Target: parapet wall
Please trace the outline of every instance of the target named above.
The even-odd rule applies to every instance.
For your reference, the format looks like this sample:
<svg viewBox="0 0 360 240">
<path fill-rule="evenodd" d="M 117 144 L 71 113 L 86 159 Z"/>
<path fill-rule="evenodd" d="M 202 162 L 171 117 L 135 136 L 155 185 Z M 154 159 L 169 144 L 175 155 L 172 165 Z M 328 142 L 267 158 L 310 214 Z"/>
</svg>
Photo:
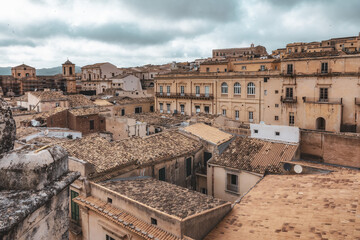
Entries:
<svg viewBox="0 0 360 240">
<path fill-rule="evenodd" d="M 315 131 L 307 130 L 301 130 L 301 142 L 300 144 L 301 158 L 308 160 L 313 160 L 320 161 L 326 163 L 334 164 L 352 167 L 360 168 L 360 134 L 342 133 L 336 133 Z"/>
</svg>

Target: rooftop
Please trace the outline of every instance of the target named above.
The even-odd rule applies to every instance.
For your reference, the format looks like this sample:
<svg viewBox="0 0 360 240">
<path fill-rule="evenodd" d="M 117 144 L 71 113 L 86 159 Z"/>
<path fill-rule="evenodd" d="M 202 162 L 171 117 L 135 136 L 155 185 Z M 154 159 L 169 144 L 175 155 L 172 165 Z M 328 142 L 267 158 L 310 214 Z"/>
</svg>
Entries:
<svg viewBox="0 0 360 240">
<path fill-rule="evenodd" d="M 112 106 L 113 104 L 106 100 L 102 99 L 95 99 L 94 104 L 98 106 Z"/>
<path fill-rule="evenodd" d="M 157 113 L 153 112 L 155 113 L 146 113 L 136 114 L 126 115 L 127 117 L 136 119 L 136 120 L 141 122 L 145 122 L 150 125 L 166 127 L 166 128 L 170 128 L 180 124 L 190 119 L 190 117 L 189 116 L 181 115 L 177 115 L 161 114 Z"/>
<path fill-rule="evenodd" d="M 69 111 L 72 115 L 77 116 L 83 116 L 94 115 L 99 113 L 99 109 L 97 108 L 79 108 L 75 109 L 70 109 Z"/>
<path fill-rule="evenodd" d="M 209 163 L 217 165 L 259 173 L 263 174 L 267 171 L 273 173 L 280 173 L 282 170 L 282 161 L 291 161 L 295 154 L 298 148 L 298 145 L 273 142 L 252 138 L 242 137 L 237 137 L 221 155 L 216 155 Z"/>
<path fill-rule="evenodd" d="M 148 178 L 140 178 L 132 180 L 111 180 L 106 182 L 98 183 L 99 185 L 116 192 L 122 195 L 165 213 L 182 219 L 216 207 L 227 203 L 228 202 L 206 195 L 162 181 L 147 177 Z"/>
<path fill-rule="evenodd" d="M 342 171 L 325 174 L 303 175 L 268 175 L 249 192 L 242 200 L 213 230 L 205 239 L 209 240 L 216 239 L 262 239 L 265 235 L 267 239 L 360 239 L 360 203 L 359 199 L 360 185 L 360 171 Z"/>
<path fill-rule="evenodd" d="M 23 68 L 36 69 L 32 67 L 25 64 L 21 64 L 21 65 L 16 66 L 11 69 L 15 69 L 20 68 L 22 69 Z"/>
<path fill-rule="evenodd" d="M 146 223 L 143 221 L 120 209 L 115 207 L 111 204 L 102 201 L 92 196 L 85 198 L 81 197 L 77 197 L 74 201 L 81 205 L 85 206 L 98 214 L 99 214 L 116 224 L 121 226 L 129 231 L 133 232 L 145 239 L 149 239 L 150 240 L 156 238 L 160 240 L 175 240 L 180 239 L 173 235 L 151 224 Z"/>
<path fill-rule="evenodd" d="M 152 97 L 138 98 L 122 97 L 116 96 L 118 97 L 112 97 L 107 100 L 114 103 L 114 104 L 121 105 L 126 104 L 141 103 L 145 103 L 149 102 L 150 103 L 154 102 L 154 98 Z"/>
<path fill-rule="evenodd" d="M 95 104 L 85 96 L 81 94 L 78 94 L 74 95 L 69 95 L 67 96 L 69 101 L 69 107 L 71 108 L 78 107 L 91 106 L 95 106 Z"/>
<path fill-rule="evenodd" d="M 86 65 L 81 68 L 95 68 L 99 67 L 104 64 L 108 63 L 109 62 L 105 62 L 103 63 L 97 63 L 89 65 Z"/>
<path fill-rule="evenodd" d="M 118 170 L 125 166 L 132 165 L 142 165 L 149 164 L 185 154 L 196 150 L 202 147 L 201 143 L 183 135 L 175 131 L 167 131 L 144 138 L 135 137 L 118 141 L 110 142 L 95 134 L 91 134 L 83 138 L 59 144 L 62 146 L 68 151 L 69 155 L 86 161 L 94 165 L 97 175 L 100 173 Z"/>
<path fill-rule="evenodd" d="M 40 99 L 40 101 L 64 101 L 68 99 L 67 96 L 63 95 L 63 93 L 59 91 L 37 91 L 33 92 L 28 92 L 28 93 L 33 95 Z"/>
<path fill-rule="evenodd" d="M 183 129 L 184 131 L 192 134 L 208 142 L 212 143 L 216 145 L 219 145 L 232 139 L 233 135 L 224 132 L 216 128 L 203 123 L 197 123 L 184 128 Z"/>
</svg>

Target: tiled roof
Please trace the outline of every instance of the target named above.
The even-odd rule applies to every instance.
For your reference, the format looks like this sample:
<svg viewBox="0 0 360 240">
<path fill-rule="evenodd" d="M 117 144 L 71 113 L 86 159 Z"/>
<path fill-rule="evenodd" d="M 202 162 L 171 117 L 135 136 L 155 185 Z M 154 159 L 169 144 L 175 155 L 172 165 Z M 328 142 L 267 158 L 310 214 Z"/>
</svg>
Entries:
<svg viewBox="0 0 360 240">
<path fill-rule="evenodd" d="M 228 202 L 204 194 L 163 181 L 161 181 L 148 177 L 146 178 L 142 178 L 131 180 L 111 180 L 106 182 L 98 183 L 99 185 L 116 192 L 129 198 L 165 213 L 182 219 L 222 205 Z"/>
<path fill-rule="evenodd" d="M 180 239 L 175 236 L 165 231 L 143 221 L 122 210 L 115 207 L 92 196 L 86 198 L 82 197 L 77 197 L 74 201 L 80 205 L 84 206 L 90 209 L 100 215 L 106 218 L 116 224 L 136 234 L 141 238 L 150 240 L 156 238 L 160 240 L 175 240 Z"/>
<path fill-rule="evenodd" d="M 285 55 L 285 59 L 292 58 L 300 58 L 313 57 L 317 57 L 334 56 L 338 56 L 341 54 L 337 51 L 326 51 L 322 52 L 304 52 L 292 53 L 286 56 Z"/>
<path fill-rule="evenodd" d="M 113 104 L 106 100 L 102 99 L 96 99 L 94 102 L 95 105 L 102 106 L 112 106 Z"/>
<path fill-rule="evenodd" d="M 78 94 L 74 95 L 68 95 L 69 105 L 70 108 L 77 107 L 94 106 L 95 106 L 95 104 L 85 96 L 81 94 Z"/>
<path fill-rule="evenodd" d="M 99 109 L 95 108 L 80 108 L 76 109 L 70 109 L 69 111 L 72 115 L 77 116 L 83 116 L 94 115 L 99 113 Z"/>
<path fill-rule="evenodd" d="M 34 92 L 28 92 L 28 94 L 32 94 L 33 95 L 40 99 L 40 101 L 65 101 L 68 99 L 67 96 L 63 95 L 63 93 L 58 91 L 36 91 Z"/>
<path fill-rule="evenodd" d="M 299 146 L 297 145 L 273 142 L 253 138 L 237 137 L 221 155 L 216 155 L 209 163 L 222 166 L 264 174 L 266 170 L 271 173 L 280 173 L 282 168 L 281 161 L 291 161 L 295 154 Z"/>
<path fill-rule="evenodd" d="M 127 104 L 141 103 L 145 103 L 149 102 L 150 103 L 154 102 L 154 98 L 153 97 L 139 98 L 122 97 L 116 96 L 118 97 L 112 97 L 107 100 L 111 102 L 112 102 L 118 105 Z"/>
<path fill-rule="evenodd" d="M 82 68 L 94 68 L 99 67 L 104 64 L 108 63 L 109 62 L 105 62 L 103 63 L 99 63 L 88 65 L 83 66 Z"/>
<path fill-rule="evenodd" d="M 174 115 L 174 116 L 167 114 L 161 114 L 153 112 L 154 113 L 148 112 L 150 113 L 131 114 L 125 115 L 129 118 L 133 118 L 141 122 L 146 122 L 147 124 L 157 126 L 161 126 L 167 128 L 176 127 L 174 126 L 179 125 L 183 122 L 187 121 L 191 118 L 190 117 L 185 115 Z"/>
<path fill-rule="evenodd" d="M 236 240 L 239 239 L 255 240 L 260 239 L 360 239 L 360 171 L 353 171 L 344 170 L 327 174 L 291 175 L 268 175 L 249 192 L 242 200 L 213 230 L 205 239 L 207 240 L 228 239 Z"/>
<path fill-rule="evenodd" d="M 89 135 L 81 139 L 74 140 L 61 145 L 68 151 L 69 155 L 88 162 L 94 165 L 97 173 L 110 172 L 121 169 L 125 166 L 132 165 L 142 165 L 149 164 L 185 154 L 196 150 L 202 147 L 201 143 L 174 131 L 164 132 L 144 138 L 135 137 L 118 141 L 110 142 L 94 134 Z M 113 177 L 108 175 L 104 179 Z"/>
<path fill-rule="evenodd" d="M 67 60 L 64 64 L 64 65 L 73 64 L 71 61 Z"/>
<path fill-rule="evenodd" d="M 230 134 L 226 133 L 216 128 L 203 123 L 198 123 L 191 125 L 183 129 L 184 131 L 192 134 L 204 140 L 212 143 L 216 145 L 219 145 L 223 143 L 228 141 L 234 137 Z"/>
<path fill-rule="evenodd" d="M 36 69 L 32 67 L 25 64 L 21 64 L 21 65 L 16 66 L 11 69 L 22 68 L 34 69 Z"/>
</svg>

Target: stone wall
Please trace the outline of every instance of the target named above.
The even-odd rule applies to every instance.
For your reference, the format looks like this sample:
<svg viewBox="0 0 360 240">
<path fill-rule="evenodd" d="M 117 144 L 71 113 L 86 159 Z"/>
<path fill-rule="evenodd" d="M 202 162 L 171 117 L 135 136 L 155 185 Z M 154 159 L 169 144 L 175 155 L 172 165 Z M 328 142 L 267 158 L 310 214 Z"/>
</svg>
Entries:
<svg viewBox="0 0 360 240">
<path fill-rule="evenodd" d="M 0 155 L 4 153 L 13 149 L 16 133 L 16 129 L 15 122 L 12 116 L 12 111 L 11 113 L 10 107 L 1 97 L 0 99 Z"/>
<path fill-rule="evenodd" d="M 352 167 L 360 168 L 360 159 L 359 155 L 360 151 L 360 134 L 355 134 L 347 133 L 345 134 L 315 131 L 301 130 L 301 140 L 300 144 L 301 158 L 308 160 L 313 160 L 320 161 L 326 163 L 334 164 Z"/>
</svg>

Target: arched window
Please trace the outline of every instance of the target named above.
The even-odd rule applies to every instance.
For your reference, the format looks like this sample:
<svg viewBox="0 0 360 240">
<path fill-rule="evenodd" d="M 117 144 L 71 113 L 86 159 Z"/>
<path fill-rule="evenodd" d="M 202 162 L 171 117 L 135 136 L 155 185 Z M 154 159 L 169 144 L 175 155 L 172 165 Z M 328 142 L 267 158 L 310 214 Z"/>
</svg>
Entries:
<svg viewBox="0 0 360 240">
<path fill-rule="evenodd" d="M 241 87 L 240 83 L 236 82 L 234 85 L 234 94 L 236 95 L 237 94 L 241 94 Z"/>
<path fill-rule="evenodd" d="M 320 130 L 325 131 L 326 126 L 326 122 L 324 118 L 320 117 L 318 118 L 317 118 L 316 122 L 316 126 L 317 130 Z"/>
<path fill-rule="evenodd" d="M 247 88 L 247 94 L 250 95 L 255 95 L 255 84 L 253 82 L 249 82 L 251 83 L 248 83 Z"/>
<path fill-rule="evenodd" d="M 226 83 L 222 83 L 221 88 L 221 93 L 223 94 L 227 94 L 228 92 L 228 85 Z"/>
</svg>

